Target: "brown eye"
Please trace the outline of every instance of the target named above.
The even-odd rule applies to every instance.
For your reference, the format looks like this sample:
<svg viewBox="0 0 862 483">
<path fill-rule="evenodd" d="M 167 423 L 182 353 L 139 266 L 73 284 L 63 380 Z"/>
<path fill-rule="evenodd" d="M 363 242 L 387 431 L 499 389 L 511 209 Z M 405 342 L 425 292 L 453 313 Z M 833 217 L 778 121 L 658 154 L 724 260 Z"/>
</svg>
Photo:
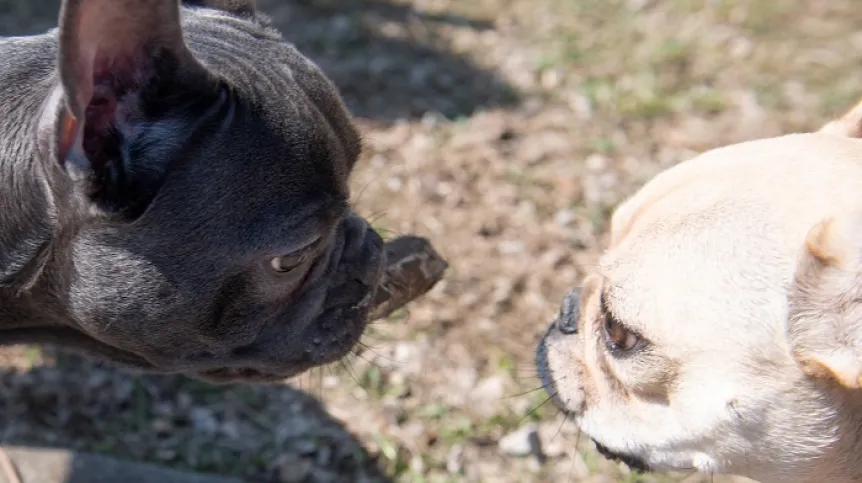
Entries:
<svg viewBox="0 0 862 483">
<path fill-rule="evenodd" d="M 638 336 L 619 323 L 612 315 L 605 316 L 604 331 L 608 345 L 615 350 L 628 351 L 635 347 L 639 341 Z"/>
</svg>

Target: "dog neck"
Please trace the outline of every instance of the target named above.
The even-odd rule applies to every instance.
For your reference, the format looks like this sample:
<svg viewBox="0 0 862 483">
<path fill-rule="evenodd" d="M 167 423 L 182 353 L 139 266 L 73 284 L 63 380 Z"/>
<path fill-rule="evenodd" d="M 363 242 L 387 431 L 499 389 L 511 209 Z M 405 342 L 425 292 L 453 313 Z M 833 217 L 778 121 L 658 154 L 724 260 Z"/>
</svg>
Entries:
<svg viewBox="0 0 862 483">
<path fill-rule="evenodd" d="M 862 390 L 848 391 L 842 388 L 840 394 L 833 395 L 838 402 L 840 418 L 838 425 L 840 437 L 835 446 L 835 450 L 831 458 L 824 458 L 824 464 L 818 465 L 823 469 L 818 473 L 822 475 L 828 475 L 832 473 L 834 477 L 823 479 L 818 477 L 815 481 L 856 482 L 862 481 L 862 465 L 857 464 L 862 453 Z"/>
<path fill-rule="evenodd" d="M 31 305 L 40 303 L 31 294 L 42 272 L 57 254 L 54 245 L 62 230 L 59 220 L 74 222 L 74 218 L 62 216 L 69 206 L 58 206 L 57 199 L 71 199 L 71 183 L 63 174 L 58 163 L 54 161 L 53 125 L 59 108 L 58 81 L 55 71 L 56 44 L 41 36 L 6 38 L 0 44 L 0 55 L 6 61 L 0 75 L 3 92 L 0 98 L 0 202 L 4 208 L 0 214 L 0 329 L 46 324 L 47 320 L 30 320 L 37 312 Z"/>
</svg>

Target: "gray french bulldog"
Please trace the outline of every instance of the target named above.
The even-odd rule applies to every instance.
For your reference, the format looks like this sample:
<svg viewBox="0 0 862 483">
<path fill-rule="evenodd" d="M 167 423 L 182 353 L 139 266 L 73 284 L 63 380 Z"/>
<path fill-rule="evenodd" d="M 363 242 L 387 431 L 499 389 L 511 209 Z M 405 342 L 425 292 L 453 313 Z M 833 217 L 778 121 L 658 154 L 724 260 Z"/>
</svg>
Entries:
<svg viewBox="0 0 862 483">
<path fill-rule="evenodd" d="M 215 382 L 268 381 L 289 377 L 344 357 L 363 333 L 373 291 L 382 273 L 382 239 L 349 206 L 348 178 L 360 152 L 360 138 L 336 89 L 323 73 L 284 39 L 254 7 L 253 0 L 198 0 L 181 6 L 179 0 L 65 0 L 58 28 L 41 35 L 0 39 L 0 344 L 55 344 L 121 365 L 162 373 L 181 373 Z"/>
</svg>

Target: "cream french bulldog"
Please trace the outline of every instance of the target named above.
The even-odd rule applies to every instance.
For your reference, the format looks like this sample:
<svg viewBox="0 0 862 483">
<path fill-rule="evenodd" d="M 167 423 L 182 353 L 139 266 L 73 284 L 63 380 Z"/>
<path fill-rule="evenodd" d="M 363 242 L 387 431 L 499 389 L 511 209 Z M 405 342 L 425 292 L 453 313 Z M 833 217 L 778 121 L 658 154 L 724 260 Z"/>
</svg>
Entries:
<svg viewBox="0 0 862 483">
<path fill-rule="evenodd" d="M 742 475 L 765 483 L 862 482 L 862 171 L 862 101 L 855 108 L 818 131 L 751 141 L 712 150 L 664 171 L 618 207 L 612 218 L 610 245 L 581 288 L 570 293 L 537 349 L 537 367 L 549 394 L 606 456 L 621 460 L 636 469 L 654 471 L 697 469 L 708 473 Z"/>
</svg>

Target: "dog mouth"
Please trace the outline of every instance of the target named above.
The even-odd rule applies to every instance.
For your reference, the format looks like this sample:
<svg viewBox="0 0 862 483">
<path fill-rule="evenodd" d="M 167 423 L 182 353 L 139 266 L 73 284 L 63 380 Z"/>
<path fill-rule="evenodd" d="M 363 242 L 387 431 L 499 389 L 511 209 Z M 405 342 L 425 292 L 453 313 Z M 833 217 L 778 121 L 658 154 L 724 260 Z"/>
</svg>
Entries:
<svg viewBox="0 0 862 483">
<path fill-rule="evenodd" d="M 278 382 L 297 376 L 315 368 L 338 361 L 352 352 L 361 339 L 369 323 L 369 314 L 376 291 L 377 282 L 382 275 L 382 264 L 374 247 L 380 244 L 372 241 L 371 252 L 367 254 L 367 263 L 363 268 L 365 272 L 362 278 L 342 273 L 337 276 L 343 282 L 335 289 L 329 288 L 324 303 L 324 308 L 306 328 L 299 334 L 294 342 L 287 345 L 265 347 L 253 346 L 246 349 L 235 365 L 224 367 L 212 367 L 195 372 L 200 378 L 217 383 L 246 382 Z M 273 353 L 291 354 L 290 359 L 271 358 Z M 266 339 L 277 344 L 284 338 L 274 335 Z"/>
<path fill-rule="evenodd" d="M 559 391 L 552 376 L 548 364 L 545 337 L 537 344 L 536 355 L 536 364 L 540 380 L 551 402 L 568 416 L 571 417 L 571 410 L 559 396 Z M 641 473 L 649 472 L 651 468 L 641 459 L 631 455 L 613 451 L 600 443 L 596 439 L 591 438 L 597 450 L 601 455 L 610 460 L 623 463 L 634 472 Z M 556 321 L 548 328 L 548 334 L 555 329 Z"/>
<path fill-rule="evenodd" d="M 571 411 L 560 397 L 559 390 L 549 365 L 548 356 L 547 338 L 556 329 L 557 321 L 555 320 L 548 328 L 545 334 L 536 346 L 535 355 L 535 363 L 539 379 L 552 404 L 560 410 L 567 414 Z"/>
<path fill-rule="evenodd" d="M 611 450 L 594 439 L 591 438 L 596 447 L 597 451 L 604 457 L 612 461 L 620 462 L 624 464 L 633 471 L 637 473 L 644 473 L 650 471 L 649 465 L 641 459 L 632 455 L 616 452 Z"/>
</svg>

